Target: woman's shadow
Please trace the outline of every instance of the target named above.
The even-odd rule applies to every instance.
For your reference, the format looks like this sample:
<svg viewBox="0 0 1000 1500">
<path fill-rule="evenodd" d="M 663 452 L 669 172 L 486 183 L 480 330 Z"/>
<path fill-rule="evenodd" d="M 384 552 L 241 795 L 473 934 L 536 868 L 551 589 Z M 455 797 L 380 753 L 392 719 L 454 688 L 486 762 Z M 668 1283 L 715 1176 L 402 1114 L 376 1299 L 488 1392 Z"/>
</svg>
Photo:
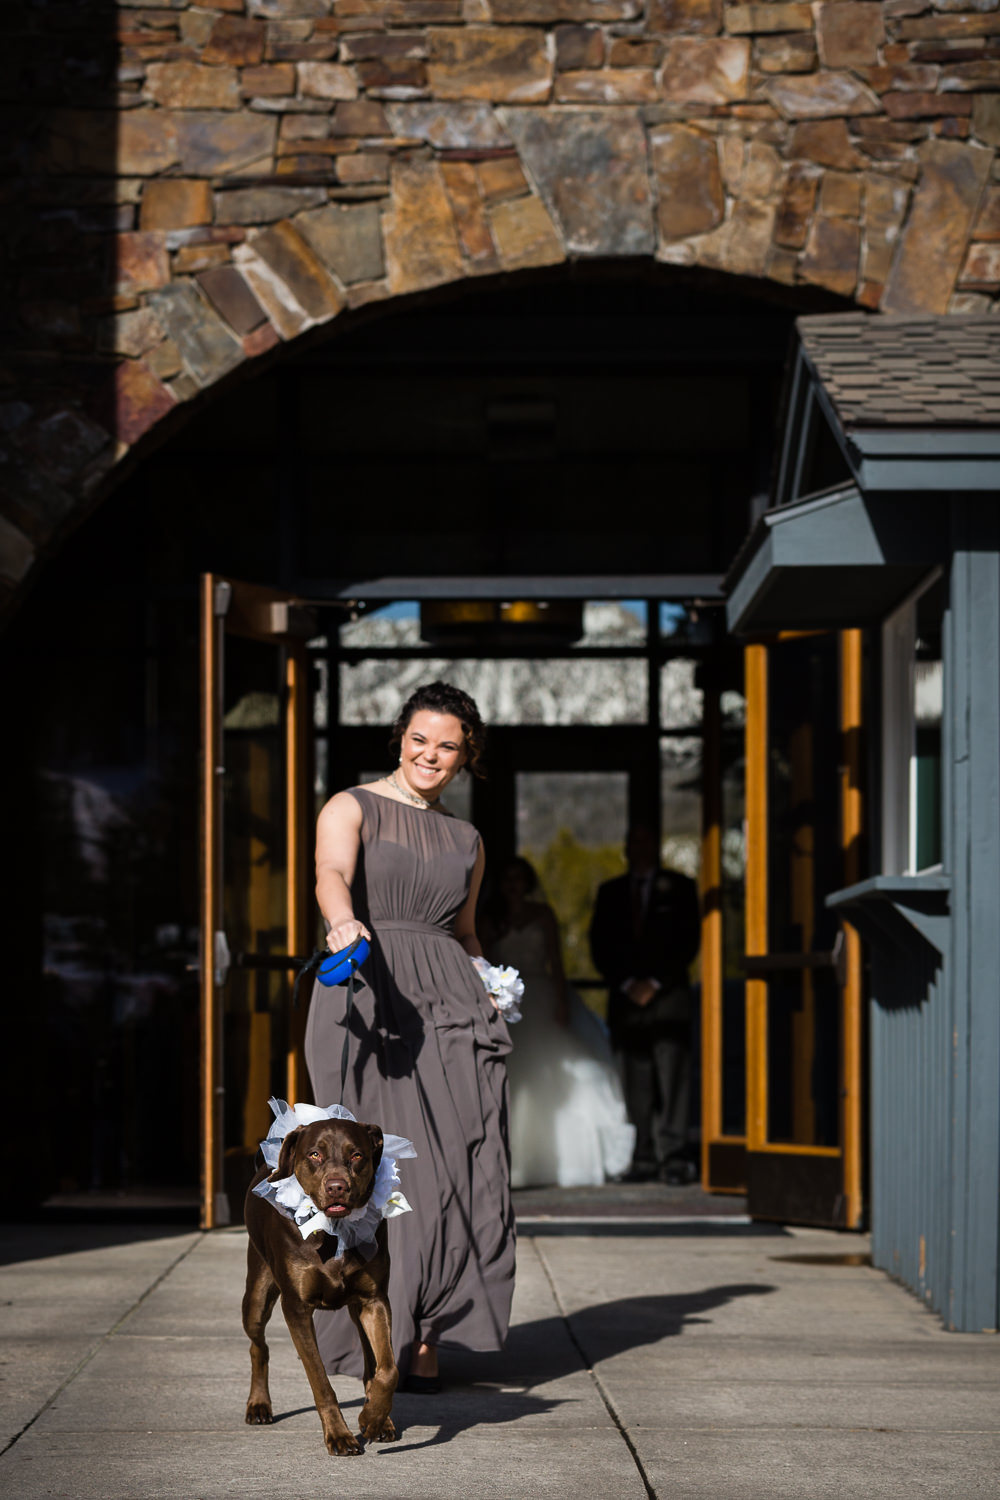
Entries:
<svg viewBox="0 0 1000 1500">
<path fill-rule="evenodd" d="M 498 1425 L 549 1413 L 577 1398 L 543 1394 L 543 1388 L 563 1378 L 588 1370 L 600 1361 L 680 1335 L 687 1325 L 710 1321 L 704 1316 L 740 1297 L 762 1295 L 777 1289 L 761 1283 L 737 1283 L 686 1293 L 634 1296 L 591 1306 L 572 1313 L 568 1319 L 556 1315 L 514 1326 L 502 1353 L 478 1354 L 441 1350 L 447 1390 L 441 1398 L 397 1393 L 393 1415 L 398 1430 L 415 1425 L 438 1424 L 435 1435 L 423 1441 L 380 1447 L 380 1453 L 400 1453 L 448 1442 L 466 1428 L 488 1424 Z"/>
</svg>

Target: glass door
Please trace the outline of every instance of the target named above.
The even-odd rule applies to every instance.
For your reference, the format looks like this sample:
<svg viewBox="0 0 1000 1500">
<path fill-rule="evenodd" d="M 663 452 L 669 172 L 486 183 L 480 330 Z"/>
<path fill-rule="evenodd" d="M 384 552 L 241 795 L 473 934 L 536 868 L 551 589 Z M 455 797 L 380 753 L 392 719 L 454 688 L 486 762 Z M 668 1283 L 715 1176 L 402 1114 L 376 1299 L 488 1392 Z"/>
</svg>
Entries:
<svg viewBox="0 0 1000 1500">
<path fill-rule="evenodd" d="M 747 864 L 746 870 L 747 1180 L 749 1210 L 755 1218 L 859 1228 L 862 1213 L 860 1161 L 860 951 L 857 935 L 825 907 L 825 896 L 859 878 L 861 823 L 861 636 L 855 631 L 793 634 L 746 648 L 747 723 L 746 734 Z"/>
<path fill-rule="evenodd" d="M 305 640 L 316 631 L 313 613 L 277 591 L 207 574 L 202 579 L 201 635 L 202 767 L 201 962 L 202 1224 L 205 1229 L 238 1220 L 254 1154 L 271 1118 L 266 1102 L 271 1093 L 302 1099 L 305 1076 L 300 1053 L 305 1018 L 290 1007 L 292 959 L 310 950 L 308 756 L 309 702 Z"/>
</svg>

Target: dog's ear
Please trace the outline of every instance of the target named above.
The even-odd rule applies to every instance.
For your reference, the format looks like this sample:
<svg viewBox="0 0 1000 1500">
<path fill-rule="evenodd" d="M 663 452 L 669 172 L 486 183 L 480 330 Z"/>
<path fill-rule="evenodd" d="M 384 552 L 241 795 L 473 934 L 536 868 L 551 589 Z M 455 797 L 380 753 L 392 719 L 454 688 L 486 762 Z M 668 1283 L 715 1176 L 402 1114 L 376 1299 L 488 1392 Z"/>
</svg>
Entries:
<svg viewBox="0 0 1000 1500">
<path fill-rule="evenodd" d="M 373 1171 L 377 1169 L 382 1159 L 384 1143 L 383 1133 L 380 1127 L 374 1124 L 368 1124 L 364 1127 L 367 1131 L 372 1145 L 372 1163 Z"/>
<path fill-rule="evenodd" d="M 293 1175 L 296 1146 L 303 1127 L 299 1126 L 285 1136 L 281 1147 L 277 1166 L 271 1174 L 271 1180 L 282 1179 Z"/>
</svg>

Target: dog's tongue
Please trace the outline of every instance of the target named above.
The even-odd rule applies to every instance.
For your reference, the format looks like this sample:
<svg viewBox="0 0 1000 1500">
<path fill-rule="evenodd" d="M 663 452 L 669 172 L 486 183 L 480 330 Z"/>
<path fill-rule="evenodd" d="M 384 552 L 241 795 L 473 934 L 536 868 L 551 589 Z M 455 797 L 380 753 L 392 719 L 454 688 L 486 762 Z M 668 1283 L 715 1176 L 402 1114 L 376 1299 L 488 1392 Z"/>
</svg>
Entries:
<svg viewBox="0 0 1000 1500">
<path fill-rule="evenodd" d="M 327 1207 L 325 1211 L 328 1217 L 335 1218 L 340 1218 L 346 1216 L 349 1211 L 347 1205 L 335 1204 Z"/>
</svg>

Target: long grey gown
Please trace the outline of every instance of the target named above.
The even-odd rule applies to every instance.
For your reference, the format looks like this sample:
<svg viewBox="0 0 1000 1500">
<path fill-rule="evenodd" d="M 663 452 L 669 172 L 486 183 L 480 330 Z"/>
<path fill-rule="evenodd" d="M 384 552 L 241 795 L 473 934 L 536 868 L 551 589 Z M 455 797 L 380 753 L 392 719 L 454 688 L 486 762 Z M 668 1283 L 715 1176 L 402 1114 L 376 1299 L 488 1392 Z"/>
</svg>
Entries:
<svg viewBox="0 0 1000 1500">
<path fill-rule="evenodd" d="M 402 1190 L 413 1211 L 388 1221 L 393 1346 L 401 1371 L 406 1369 L 413 1339 L 476 1350 L 499 1350 L 506 1336 L 514 1278 L 515 1234 L 510 1192 L 505 1058 L 511 1047 L 506 1025 L 493 1007 L 466 952 L 452 936 L 453 922 L 467 898 L 480 840 L 476 829 L 462 820 L 353 788 L 363 811 L 360 852 L 352 888 L 353 912 L 373 932 L 372 950 L 356 990 L 347 1084 L 339 1100 L 345 989 L 314 986 L 304 1047 L 317 1105 L 341 1102 L 361 1120 L 411 1139 L 419 1155 L 399 1162 Z M 328 1370 L 362 1373 L 357 1334 L 345 1311 L 315 1315 L 319 1346 Z"/>
</svg>

